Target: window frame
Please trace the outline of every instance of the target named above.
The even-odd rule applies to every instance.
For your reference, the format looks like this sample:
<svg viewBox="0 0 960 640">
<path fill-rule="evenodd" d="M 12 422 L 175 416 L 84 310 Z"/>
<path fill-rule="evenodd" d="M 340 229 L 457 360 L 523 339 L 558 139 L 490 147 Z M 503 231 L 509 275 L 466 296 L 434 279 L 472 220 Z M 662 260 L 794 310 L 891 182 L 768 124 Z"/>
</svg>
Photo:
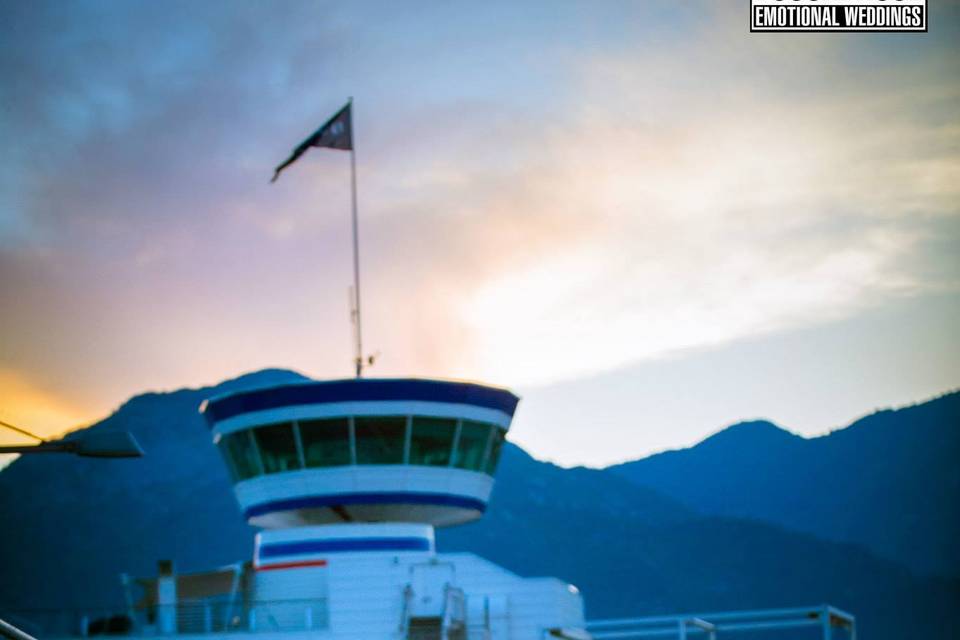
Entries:
<svg viewBox="0 0 960 640">
<path fill-rule="evenodd" d="M 410 457 L 412 434 L 413 415 L 408 413 L 405 417 L 404 449 L 403 454 L 403 460 L 402 464 L 405 466 L 410 466 Z"/>
<path fill-rule="evenodd" d="M 297 443 L 296 432 L 294 428 L 295 421 L 282 421 L 278 422 L 260 425 L 248 429 L 258 453 L 258 458 L 260 463 L 261 475 L 271 475 L 279 473 L 286 473 L 303 470 L 302 458 L 298 453 L 299 449 Z M 269 429 L 273 429 L 284 426 L 288 427 L 293 446 L 292 452 L 287 452 L 282 455 L 287 455 L 293 452 L 293 458 L 299 466 L 292 468 L 275 470 L 266 472 L 260 447 L 256 432 L 261 430 L 265 431 Z"/>
<path fill-rule="evenodd" d="M 490 429 L 494 426 L 490 423 L 476 420 L 463 420 L 460 422 L 469 424 L 461 424 L 460 429 L 460 437 L 457 444 L 457 458 L 454 462 L 453 467 L 463 470 L 479 473 L 484 473 L 486 456 L 488 450 L 490 438 Z M 463 441 L 463 432 L 465 426 L 473 427 L 478 426 L 486 430 L 485 434 L 478 434 L 477 441 L 468 445 L 472 447 L 479 443 L 480 447 L 470 449 L 466 453 L 474 455 L 479 451 L 479 456 L 475 462 L 469 466 L 461 466 L 460 446 Z"/>
<path fill-rule="evenodd" d="M 301 470 L 307 469 L 303 447 L 300 434 L 299 420 L 292 420 L 292 426 L 295 446 L 299 463 L 300 469 Z"/>
<path fill-rule="evenodd" d="M 491 433 L 484 463 L 483 472 L 494 478 L 506 441 L 507 430 L 495 424 L 491 424 Z M 491 470 L 491 458 L 494 452 L 494 443 L 498 441 L 497 450 L 497 458 L 494 462 L 493 468 Z"/>
<path fill-rule="evenodd" d="M 403 427 L 399 461 L 391 461 L 359 462 L 360 448 L 357 444 L 359 442 L 356 436 L 357 432 L 357 424 L 354 420 L 354 428 L 351 437 L 355 452 L 355 466 L 396 466 L 394 465 L 406 466 L 405 455 L 409 431 L 410 418 L 409 414 L 382 414 L 368 415 L 360 415 L 354 417 L 364 420 L 368 420 L 372 421 L 381 420 L 387 423 L 392 420 L 403 421 Z M 390 441 L 384 438 L 383 442 L 387 443 Z"/>
<path fill-rule="evenodd" d="M 443 416 L 418 415 L 410 414 L 409 419 L 408 441 L 410 445 L 408 451 L 409 454 L 406 459 L 407 466 L 419 466 L 437 468 L 450 468 L 451 466 L 456 448 L 456 438 L 460 423 L 459 419 Z M 413 450 L 414 431 L 417 425 L 417 420 L 441 422 L 452 423 L 448 425 L 450 434 L 447 447 L 446 463 L 441 464 L 427 464 L 419 461 L 415 462 L 412 460 Z"/>
<path fill-rule="evenodd" d="M 325 469 L 347 467 L 355 466 L 355 458 L 351 439 L 352 429 L 352 421 L 349 416 L 337 416 L 335 417 L 326 417 L 301 420 L 297 420 L 298 430 L 297 428 L 298 443 L 303 453 L 303 469 L 307 470 L 316 469 Z M 346 427 L 347 443 L 347 460 L 339 464 L 307 465 L 307 450 L 303 444 L 303 432 L 300 427 L 301 422 L 306 423 L 339 422 L 339 428 Z M 307 430 L 308 434 L 312 428 Z"/>
<path fill-rule="evenodd" d="M 452 443 L 452 447 L 450 461 L 448 465 L 449 468 L 455 468 L 459 457 L 459 444 L 462 428 L 463 418 L 457 418 L 454 436 Z"/>
<path fill-rule="evenodd" d="M 378 466 L 433 466 L 437 468 L 457 469 L 494 476 L 497 469 L 489 469 L 495 440 L 501 434 L 500 453 L 505 443 L 508 430 L 497 423 L 445 416 L 410 414 L 369 414 L 296 419 L 252 426 L 216 435 L 214 440 L 226 464 L 228 473 L 234 484 L 263 476 L 305 470 L 343 467 Z M 402 457 L 399 462 L 358 462 L 357 419 L 403 419 Z M 308 466 L 301 423 L 326 420 L 346 420 L 348 447 L 348 460 L 342 464 L 317 466 Z M 450 442 L 449 459 L 445 465 L 411 464 L 414 422 L 417 418 L 454 421 L 453 435 Z M 255 433 L 257 429 L 274 427 L 288 425 L 292 434 L 297 467 L 281 471 L 266 472 L 261 448 Z M 464 426 L 483 425 L 487 430 L 477 468 L 461 467 L 461 444 L 464 439 Z M 247 437 L 247 446 L 254 451 L 247 462 L 252 466 L 253 475 L 241 479 L 240 470 L 226 439 Z"/>
</svg>

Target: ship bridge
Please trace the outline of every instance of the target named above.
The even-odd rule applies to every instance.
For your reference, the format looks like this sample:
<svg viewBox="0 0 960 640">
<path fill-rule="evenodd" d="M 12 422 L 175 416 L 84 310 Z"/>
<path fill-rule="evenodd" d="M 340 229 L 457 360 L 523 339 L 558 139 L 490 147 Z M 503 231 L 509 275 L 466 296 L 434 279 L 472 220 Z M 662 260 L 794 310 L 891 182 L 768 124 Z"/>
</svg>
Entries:
<svg viewBox="0 0 960 640">
<path fill-rule="evenodd" d="M 202 409 L 234 482 L 234 490 L 246 518 L 252 525 L 270 528 L 350 522 L 414 522 L 440 526 L 465 523 L 481 516 L 488 502 L 499 457 L 518 399 L 510 391 L 466 383 L 416 379 L 352 379 L 288 385 L 227 395 L 209 400 Z"/>
<path fill-rule="evenodd" d="M 228 633 L 262 629 L 332 638 L 406 638 L 413 639 L 585 637 L 582 600 L 576 588 L 555 578 L 522 578 L 473 555 L 436 553 L 433 528 L 462 524 L 481 518 L 488 505 L 500 456 L 519 398 L 508 390 L 473 383 L 425 379 L 352 379 L 304 382 L 232 393 L 208 399 L 200 408 L 228 470 L 242 514 L 251 525 L 262 529 L 256 536 L 252 562 L 217 572 L 216 581 L 206 574 L 178 576 L 171 572 L 145 584 L 147 596 L 140 604 L 157 612 L 157 629 L 168 634 L 218 629 Z M 219 585 L 203 593 L 192 585 Z"/>
</svg>

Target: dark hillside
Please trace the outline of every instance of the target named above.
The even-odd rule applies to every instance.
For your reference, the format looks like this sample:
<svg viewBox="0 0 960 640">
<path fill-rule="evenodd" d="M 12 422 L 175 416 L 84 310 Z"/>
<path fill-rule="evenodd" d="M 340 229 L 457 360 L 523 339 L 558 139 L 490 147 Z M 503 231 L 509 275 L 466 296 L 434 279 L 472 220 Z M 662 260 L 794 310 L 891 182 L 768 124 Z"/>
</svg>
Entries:
<svg viewBox="0 0 960 640">
<path fill-rule="evenodd" d="M 926 574 L 960 578 L 960 479 L 960 393 L 955 392 L 912 407 L 877 412 L 824 437 L 802 439 L 765 422 L 741 423 L 724 430 L 689 449 L 668 452 L 609 469 L 642 487 L 658 490 L 705 514 L 757 519 L 831 540 L 862 544 L 882 556 Z"/>
</svg>

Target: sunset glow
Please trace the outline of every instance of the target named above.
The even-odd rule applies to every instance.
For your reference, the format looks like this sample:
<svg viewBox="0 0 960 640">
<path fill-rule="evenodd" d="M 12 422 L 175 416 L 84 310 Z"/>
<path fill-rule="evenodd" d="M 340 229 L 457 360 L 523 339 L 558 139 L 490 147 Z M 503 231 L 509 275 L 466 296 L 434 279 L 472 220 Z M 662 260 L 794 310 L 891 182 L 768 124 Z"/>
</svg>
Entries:
<svg viewBox="0 0 960 640">
<path fill-rule="evenodd" d="M 51 435 L 98 420 L 134 393 L 208 384 L 266 366 L 288 367 L 319 378 L 351 375 L 348 164 L 342 152 L 314 149 L 270 186 L 271 168 L 352 94 L 355 106 L 366 343 L 380 357 L 370 375 L 459 377 L 515 387 L 525 399 L 516 422 L 518 442 L 565 464 L 607 462 L 689 442 L 755 410 L 802 433 L 820 433 L 886 402 L 910 402 L 956 387 L 960 379 L 955 336 L 945 328 L 960 310 L 960 121 L 960 52 L 960 6 L 943 6 L 929 34 L 748 34 L 741 2 L 689 3 L 497 3 L 454 11 L 441 2 L 413 15 L 390 3 L 327 4 L 178 4 L 173 10 L 137 3 L 6 4 L 0 61 L 8 84 L 0 130 L 12 144 L 0 175 L 0 292 L 5 304 L 0 363 L 0 416 Z M 820 330 L 822 339 L 784 350 L 784 364 L 816 351 L 829 371 L 888 352 L 902 382 L 889 389 L 881 367 L 846 370 L 842 381 L 821 377 L 816 367 L 794 372 L 798 380 L 821 380 L 822 403 L 792 403 L 755 381 L 757 340 L 786 345 Z M 708 376 L 685 375 L 698 399 L 665 416 L 676 400 L 667 389 L 638 409 L 635 398 L 656 363 L 701 362 L 705 373 L 719 353 L 744 358 L 736 388 L 721 398 Z M 578 409 L 543 414 L 543 397 L 605 375 L 636 381 L 600 409 L 595 449 L 568 439 Z M 645 427 L 626 438 L 614 428 L 630 410 Z M 858 334 L 844 355 L 830 336 Z M 568 402 L 595 403 L 599 392 L 585 392 Z"/>
</svg>

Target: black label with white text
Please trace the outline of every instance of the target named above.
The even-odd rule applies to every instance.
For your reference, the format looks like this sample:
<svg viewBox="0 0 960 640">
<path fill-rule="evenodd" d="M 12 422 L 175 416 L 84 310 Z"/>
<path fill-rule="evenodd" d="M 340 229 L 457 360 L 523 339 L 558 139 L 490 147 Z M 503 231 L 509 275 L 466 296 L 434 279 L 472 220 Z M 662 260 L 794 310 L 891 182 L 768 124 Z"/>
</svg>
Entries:
<svg viewBox="0 0 960 640">
<path fill-rule="evenodd" d="M 819 32 L 834 31 L 849 32 L 856 31 L 927 32 L 927 0 L 751 0 L 750 32 L 781 31 L 808 31 Z"/>
</svg>

